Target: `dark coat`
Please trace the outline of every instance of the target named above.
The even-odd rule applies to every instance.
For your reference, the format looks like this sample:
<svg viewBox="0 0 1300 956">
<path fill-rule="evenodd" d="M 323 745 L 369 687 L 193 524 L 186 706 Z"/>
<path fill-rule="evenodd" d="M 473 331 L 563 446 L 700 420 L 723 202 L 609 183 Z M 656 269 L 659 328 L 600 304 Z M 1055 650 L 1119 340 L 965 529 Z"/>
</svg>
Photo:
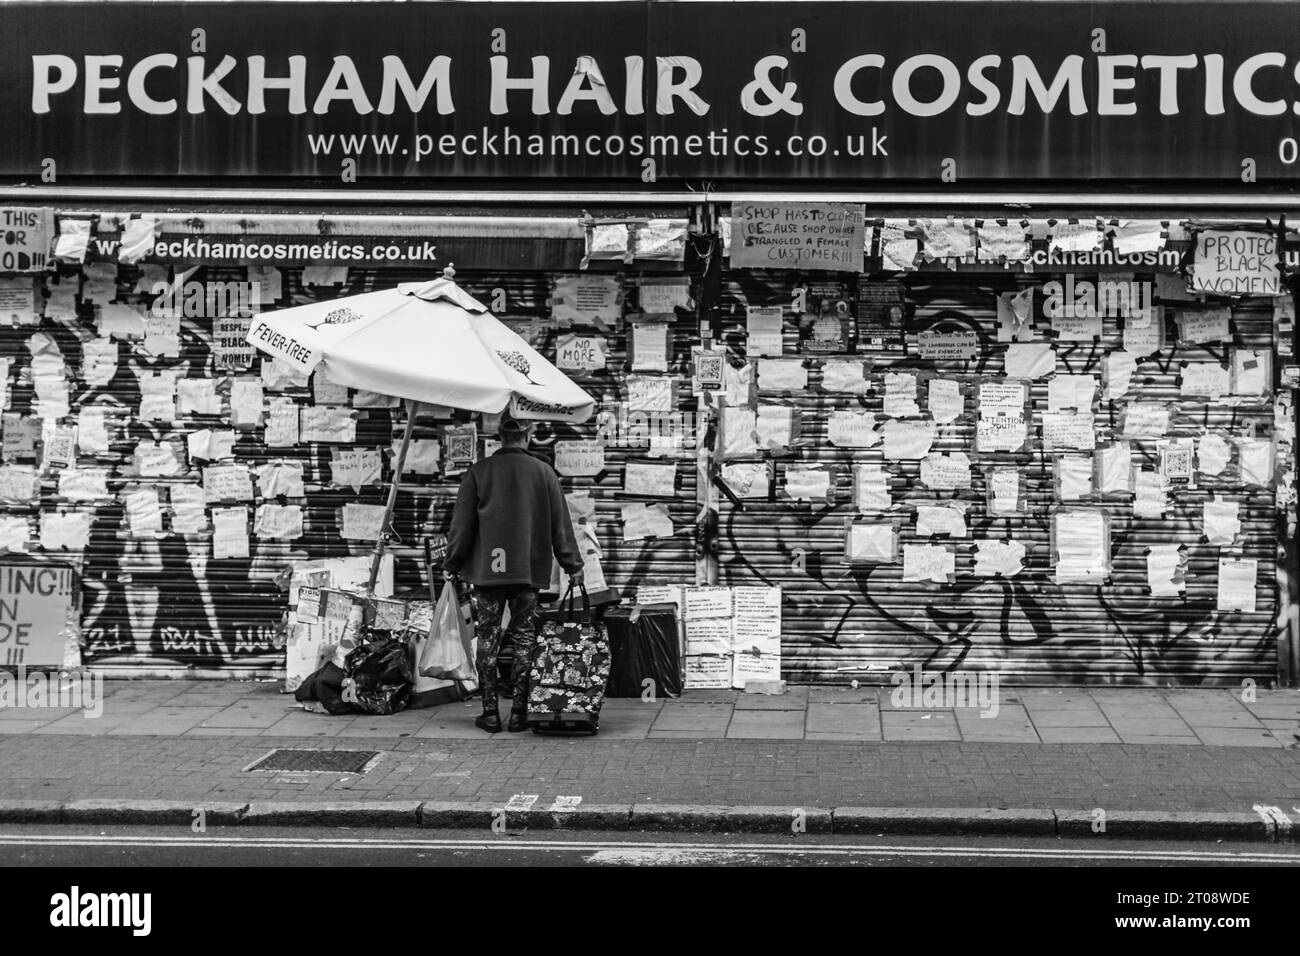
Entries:
<svg viewBox="0 0 1300 956">
<path fill-rule="evenodd" d="M 456 573 L 475 586 L 525 586 L 544 590 L 550 583 L 553 556 L 567 573 L 583 569 L 583 560 L 577 546 L 567 505 L 554 470 L 520 446 L 507 446 L 469 468 L 462 480 L 448 538 L 444 570 Z"/>
</svg>

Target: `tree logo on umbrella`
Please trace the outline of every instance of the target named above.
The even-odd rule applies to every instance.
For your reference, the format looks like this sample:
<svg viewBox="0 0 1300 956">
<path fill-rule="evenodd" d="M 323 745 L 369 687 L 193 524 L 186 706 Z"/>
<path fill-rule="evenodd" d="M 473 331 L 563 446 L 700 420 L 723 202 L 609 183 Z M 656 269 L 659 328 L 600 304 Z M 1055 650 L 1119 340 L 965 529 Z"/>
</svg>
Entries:
<svg viewBox="0 0 1300 956">
<path fill-rule="evenodd" d="M 530 384 L 541 386 L 542 383 L 535 382 L 530 376 L 531 367 L 526 357 L 519 351 L 507 351 L 496 350 L 496 353 L 504 363 L 527 379 Z"/>
<path fill-rule="evenodd" d="M 360 314 L 349 308 L 344 307 L 330 311 L 323 319 L 323 324 L 344 324 L 356 321 L 362 318 Z"/>
</svg>

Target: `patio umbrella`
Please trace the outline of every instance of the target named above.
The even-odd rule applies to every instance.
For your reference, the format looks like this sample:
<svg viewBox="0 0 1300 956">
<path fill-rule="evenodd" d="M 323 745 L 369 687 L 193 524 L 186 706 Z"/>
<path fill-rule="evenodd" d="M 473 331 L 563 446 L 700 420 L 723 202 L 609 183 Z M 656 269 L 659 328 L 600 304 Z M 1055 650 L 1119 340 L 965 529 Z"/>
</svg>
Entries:
<svg viewBox="0 0 1300 956">
<path fill-rule="evenodd" d="M 372 590 L 384 549 L 391 536 L 391 521 L 418 405 L 424 403 L 495 414 L 509 409 L 516 418 L 579 423 L 589 418 L 595 400 L 452 281 L 454 272 L 449 264 L 442 279 L 401 284 L 395 288 L 265 313 L 254 318 L 246 342 L 306 374 L 322 366 L 332 381 L 345 386 L 405 399 L 408 417 L 396 461 L 380 536 L 374 551 L 369 586 Z"/>
</svg>

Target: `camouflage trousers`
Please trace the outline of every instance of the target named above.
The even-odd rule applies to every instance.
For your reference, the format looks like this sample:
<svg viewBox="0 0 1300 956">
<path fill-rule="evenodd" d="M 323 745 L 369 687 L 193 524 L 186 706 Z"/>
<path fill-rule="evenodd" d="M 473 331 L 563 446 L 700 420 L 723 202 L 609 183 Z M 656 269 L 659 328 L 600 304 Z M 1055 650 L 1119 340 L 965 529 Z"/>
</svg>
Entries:
<svg viewBox="0 0 1300 956">
<path fill-rule="evenodd" d="M 476 667 L 483 698 L 483 708 L 486 713 L 498 712 L 497 679 L 497 658 L 501 647 L 502 631 L 500 626 L 504 609 L 509 608 L 510 620 L 507 628 L 512 636 L 514 654 L 511 672 L 513 687 L 512 709 L 517 712 L 527 711 L 529 680 L 533 645 L 536 637 L 538 591 L 531 587 L 476 587 L 472 595 L 477 643 Z"/>
</svg>

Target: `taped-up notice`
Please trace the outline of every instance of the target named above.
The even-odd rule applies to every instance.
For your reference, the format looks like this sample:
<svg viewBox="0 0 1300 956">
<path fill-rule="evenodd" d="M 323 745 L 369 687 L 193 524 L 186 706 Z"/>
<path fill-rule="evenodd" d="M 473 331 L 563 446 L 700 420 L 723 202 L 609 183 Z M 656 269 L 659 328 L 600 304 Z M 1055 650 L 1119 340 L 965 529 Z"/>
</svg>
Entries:
<svg viewBox="0 0 1300 956">
<path fill-rule="evenodd" d="M 1055 375 L 1048 383 L 1048 409 L 1053 412 L 1071 409 L 1086 411 L 1091 409 L 1097 386 L 1097 379 L 1091 375 L 1067 375 Z"/>
<path fill-rule="evenodd" d="M 9 503 L 29 504 L 37 501 L 39 497 L 39 479 L 34 466 L 6 464 L 0 467 L 0 500 Z"/>
<path fill-rule="evenodd" d="M 1131 445 L 1127 442 L 1122 441 L 1098 447 L 1094 455 L 1095 481 L 1097 490 L 1101 495 L 1122 494 L 1127 495 L 1133 493 L 1133 475 Z"/>
<path fill-rule="evenodd" d="M 174 484 L 169 486 L 170 522 L 171 530 L 178 534 L 202 534 L 208 530 L 208 522 L 206 510 L 206 497 L 202 488 L 193 484 Z"/>
<path fill-rule="evenodd" d="M 212 514 L 213 538 L 213 559 L 246 558 L 250 556 L 248 529 L 248 516 L 246 507 L 214 508 Z"/>
<path fill-rule="evenodd" d="M 239 376 L 232 379 L 230 400 L 231 418 L 232 424 L 240 428 L 253 428 L 261 424 L 264 408 L 264 394 L 261 382 L 255 377 Z"/>
<path fill-rule="evenodd" d="M 978 392 L 979 412 L 982 417 L 1006 416 L 1023 418 L 1025 404 L 1026 388 L 1023 383 L 1016 381 L 985 381 L 980 383 Z"/>
<path fill-rule="evenodd" d="M 727 407 L 722 410 L 721 421 L 721 454 L 724 459 L 752 456 L 759 449 L 756 426 L 757 416 L 756 410 L 743 407 Z"/>
<path fill-rule="evenodd" d="M 70 468 L 60 472 L 58 479 L 58 495 L 69 501 L 94 501 L 106 499 L 110 497 L 107 487 L 108 468 Z"/>
<path fill-rule="evenodd" d="M 207 503 L 217 503 L 231 501 L 252 501 L 254 496 L 251 478 L 248 467 L 242 464 L 232 464 L 207 467 L 203 469 L 203 485 Z"/>
<path fill-rule="evenodd" d="M 691 690 L 698 689 L 722 689 L 731 687 L 733 675 L 732 654 L 688 654 L 683 658 L 684 678 L 684 687 Z"/>
<path fill-rule="evenodd" d="M 772 465 L 766 461 L 756 463 L 731 463 L 722 465 L 721 479 L 738 498 L 767 499 L 771 492 L 771 477 Z"/>
<path fill-rule="evenodd" d="M 877 514 L 889 511 L 893 507 L 888 475 L 879 464 L 864 463 L 853 465 L 853 502 L 855 510 L 860 514 Z"/>
<path fill-rule="evenodd" d="M 612 328 L 622 316 L 620 283 L 618 277 L 613 275 L 562 275 L 556 277 L 551 301 L 553 319 L 565 325 L 590 325 L 600 329 Z M 617 258 L 622 258 L 627 248 L 627 227 L 622 225 L 621 244 Z"/>
<path fill-rule="evenodd" d="M 1055 369 L 1056 357 L 1055 349 L 1051 344 L 1043 342 L 1014 342 L 1008 345 L 1004 361 L 1004 368 L 1007 378 L 1014 379 L 1036 380 L 1053 373 Z"/>
<path fill-rule="evenodd" d="M 1033 287 L 1028 287 L 1017 293 L 1001 293 L 997 299 L 997 342 L 1002 343 L 1030 343 L 1035 338 L 1032 320 L 1033 316 Z"/>
<path fill-rule="evenodd" d="M 309 373 L 305 373 L 294 367 L 278 359 L 262 356 L 261 363 L 261 376 L 264 388 L 268 391 L 282 391 L 292 388 L 306 388 L 309 383 Z"/>
<path fill-rule="evenodd" d="M 13 276 L 0 278 L 0 326 L 12 326 L 16 327 L 38 325 L 40 321 L 36 306 L 36 280 L 31 276 Z"/>
<path fill-rule="evenodd" d="M 1115 252 L 1121 256 L 1130 256 L 1158 251 L 1164 247 L 1166 236 L 1164 222 L 1157 220 L 1127 220 L 1115 225 L 1112 234 L 1112 242 Z"/>
<path fill-rule="evenodd" d="M 747 362 L 739 368 L 734 367 L 729 363 L 724 366 L 724 381 L 723 396 L 728 406 L 749 405 L 755 400 L 756 391 L 755 384 L 755 367 L 753 363 Z"/>
<path fill-rule="evenodd" d="M 1153 598 L 1180 598 L 1185 591 L 1187 563 L 1186 554 L 1181 545 L 1175 544 L 1150 545 L 1146 558 L 1148 587 Z"/>
<path fill-rule="evenodd" d="M 941 584 L 952 584 L 955 580 L 955 551 L 942 545 L 918 544 L 904 544 L 902 548 L 903 558 L 903 568 L 902 579 L 907 582 L 931 582 Z"/>
<path fill-rule="evenodd" d="M 1163 518 L 1169 506 L 1167 491 L 1168 485 L 1162 475 L 1152 470 L 1138 469 L 1133 472 L 1134 493 L 1133 512 L 1135 518 Z"/>
<path fill-rule="evenodd" d="M 77 439 L 79 453 L 89 455 L 107 455 L 111 449 L 105 408 L 98 406 L 83 406 L 77 417 Z"/>
<path fill-rule="evenodd" d="M 685 588 L 685 620 L 691 622 L 709 619 L 732 618 L 734 608 L 732 588 L 716 586 L 700 586 Z M 728 650 L 730 645 L 730 637 L 728 632 Z"/>
<path fill-rule="evenodd" d="M 975 542 L 973 574 L 978 577 L 993 577 L 998 576 L 1008 578 L 1017 576 L 1023 568 L 1026 550 L 1022 543 L 1015 541 L 1002 541 L 988 539 Z"/>
<path fill-rule="evenodd" d="M 1143 357 L 1153 355 L 1165 347 L 1165 310 L 1162 305 L 1151 308 L 1151 320 L 1143 326 L 1132 318 L 1124 320 L 1122 344 L 1125 351 L 1137 357 Z"/>
<path fill-rule="evenodd" d="M 142 488 L 125 493 L 123 497 L 124 508 L 129 530 L 132 537 L 146 537 L 162 535 L 162 509 L 157 490 L 153 488 Z"/>
<path fill-rule="evenodd" d="M 808 374 L 802 360 L 794 359 L 759 359 L 757 366 L 757 386 L 760 391 L 800 391 L 807 388 Z"/>
<path fill-rule="evenodd" d="M 275 504 L 262 504 L 256 508 L 254 534 L 257 538 L 267 540 L 296 540 L 303 535 L 303 516 L 301 507 L 297 505 L 282 506 Z"/>
<path fill-rule="evenodd" d="M 920 463 L 920 477 L 923 484 L 934 490 L 946 490 L 969 489 L 971 485 L 971 465 L 969 457 L 963 452 L 954 452 L 950 454 L 930 453 Z"/>
<path fill-rule="evenodd" d="M 362 487 L 380 483 L 382 468 L 382 457 L 378 449 L 368 448 L 332 448 L 330 465 L 331 473 L 331 483 L 340 486 L 350 487 L 359 493 Z"/>
<path fill-rule="evenodd" d="M 31 535 L 31 527 L 26 517 L 20 516 L 0 515 L 0 552 L 27 553 Z"/>
<path fill-rule="evenodd" d="M 75 426 L 58 426 L 53 421 L 47 420 L 42 423 L 42 455 L 41 468 L 46 471 L 54 471 L 74 467 L 76 463 L 77 436 Z"/>
<path fill-rule="evenodd" d="M 672 352 L 672 328 L 667 323 L 642 322 L 633 324 L 629 332 L 628 355 L 630 367 L 635 370 L 667 372 L 669 368 L 669 362 Z"/>
<path fill-rule="evenodd" d="M 556 470 L 562 477 L 592 477 L 598 475 L 606 469 L 605 446 L 597 440 L 575 440 L 573 441 L 557 441 L 554 445 Z"/>
<path fill-rule="evenodd" d="M 1272 385 L 1271 352 L 1261 350 L 1235 349 L 1232 354 L 1231 383 L 1231 394 L 1241 396 L 1257 396 L 1266 394 Z"/>
<path fill-rule="evenodd" d="M 221 371 L 245 371 L 250 369 L 257 350 L 247 341 L 252 323 L 252 317 L 247 315 L 216 316 L 213 320 L 212 351 L 214 368 Z"/>
<path fill-rule="evenodd" d="M 180 357 L 180 315 L 159 315 L 151 312 L 144 317 L 144 339 L 142 347 L 146 353 L 156 357 Z"/>
<path fill-rule="evenodd" d="M 1217 611 L 1238 611 L 1246 613 L 1255 613 L 1258 563 L 1256 559 L 1238 559 L 1230 557 L 1221 557 L 1218 564 Z"/>
<path fill-rule="evenodd" d="M 135 264 L 153 251 L 156 238 L 161 233 L 160 222 L 156 217 L 132 217 L 123 226 L 118 251 L 118 259 L 120 263 L 130 265 Z"/>
<path fill-rule="evenodd" d="M 749 357 L 781 356 L 784 350 L 783 337 L 783 314 L 780 305 L 774 306 L 748 306 L 746 312 L 746 352 Z"/>
<path fill-rule="evenodd" d="M 828 392 L 843 392 L 857 394 L 865 393 L 869 386 L 865 376 L 865 362 L 850 360 L 826 360 L 821 367 L 822 378 L 821 383 L 822 389 Z M 760 383 L 762 383 L 762 372 L 760 368 Z"/>
<path fill-rule="evenodd" d="M 178 454 L 177 447 L 170 442 L 142 440 L 136 446 L 133 452 L 133 464 L 141 477 L 169 477 L 181 474 L 184 470 L 184 466 Z"/>
<path fill-rule="evenodd" d="M 1096 219 L 1089 219 L 1080 221 L 1057 220 L 1050 223 L 1049 253 L 1067 253 L 1092 252 L 1101 248 L 1102 234 Z"/>
<path fill-rule="evenodd" d="M 53 255 L 60 262 L 80 264 L 84 262 L 88 249 L 92 225 L 90 219 L 74 219 L 62 216 L 58 220 L 59 232 L 54 246 Z"/>
<path fill-rule="evenodd" d="M 880 251 L 882 262 L 882 271 L 914 271 L 917 267 L 916 263 L 919 252 L 920 240 L 899 235 L 888 235 L 882 230 L 880 242 Z"/>
<path fill-rule="evenodd" d="M 960 383 L 952 379 L 933 378 L 927 384 L 927 408 L 936 423 L 950 423 L 960 417 L 964 412 L 964 403 Z"/>
<path fill-rule="evenodd" d="M 1093 463 L 1091 455 L 1060 455 L 1055 458 L 1055 485 L 1058 499 L 1062 501 L 1077 500 L 1093 494 Z"/>
<path fill-rule="evenodd" d="M 927 330 L 919 333 L 916 348 L 916 355 L 922 359 L 939 362 L 952 361 L 968 361 L 978 358 L 980 354 L 979 335 L 970 331 L 941 331 Z"/>
<path fill-rule="evenodd" d="M 267 447 L 289 447 L 299 443 L 299 413 L 297 404 L 290 398 L 276 398 L 271 400 L 264 440 Z"/>
<path fill-rule="evenodd" d="M 386 510 L 384 506 L 354 503 L 344 503 L 342 517 L 341 537 L 350 540 L 378 540 L 383 530 L 384 515 Z"/>
<path fill-rule="evenodd" d="M 1189 484 L 1194 474 L 1194 457 L 1195 447 L 1193 438 L 1181 438 L 1157 441 L 1158 470 L 1168 483 Z"/>
<path fill-rule="evenodd" d="M 350 397 L 348 388 L 332 380 L 322 366 L 317 366 L 311 374 L 310 381 L 312 392 L 313 402 L 317 405 L 348 405 Z"/>
<path fill-rule="evenodd" d="M 300 410 L 300 441 L 305 442 L 336 443 L 351 443 L 356 441 L 356 421 L 353 411 L 347 408 L 335 406 L 301 406 Z"/>
<path fill-rule="evenodd" d="M 304 481 L 304 463 L 297 461 L 292 462 L 268 462 L 256 470 L 256 477 L 259 496 L 265 498 L 288 497 L 301 497 L 305 496 Z"/>
<path fill-rule="evenodd" d="M 606 344 L 604 339 L 599 337 L 568 334 L 558 337 L 556 347 L 557 367 L 563 370 L 596 371 L 605 369 L 607 361 Z"/>
<path fill-rule="evenodd" d="M 913 374 L 888 372 L 884 377 L 883 415 L 895 418 L 913 418 L 921 415 L 917 399 L 917 377 Z"/>
<path fill-rule="evenodd" d="M 40 515 L 39 532 L 40 546 L 47 551 L 67 550 L 72 551 L 84 551 L 88 544 L 93 517 L 91 513 L 77 512 L 51 513 L 46 511 Z"/>
<path fill-rule="evenodd" d="M 170 424 L 175 421 L 176 413 L 175 400 L 171 397 L 163 394 L 155 393 L 143 395 L 137 414 L 138 420 L 146 422 L 161 422 Z"/>
<path fill-rule="evenodd" d="M 1052 516 L 1051 538 L 1055 559 L 1055 579 L 1057 583 L 1102 583 L 1110 574 L 1108 517 L 1104 512 L 1090 509 L 1062 509 Z"/>
<path fill-rule="evenodd" d="M 899 558 L 899 529 L 895 523 L 863 522 L 850 518 L 845 520 L 845 534 L 843 560 L 845 564 L 896 564 Z"/>
<path fill-rule="evenodd" d="M 2 457 L 5 462 L 11 462 L 21 459 L 34 459 L 36 455 L 36 444 L 42 432 L 42 422 L 37 418 L 16 413 L 4 413 L 3 418 L 3 430 Z"/>
<path fill-rule="evenodd" d="M 669 537 L 673 535 L 674 529 L 667 504 L 654 504 L 636 503 L 624 505 L 621 510 L 621 520 L 623 524 L 623 540 L 627 542 L 653 538 Z"/>
<path fill-rule="evenodd" d="M 917 504 L 916 509 L 916 534 L 920 537 L 946 536 L 954 538 L 967 538 L 968 530 L 965 518 L 966 503 L 953 501 L 933 504 Z"/>
<path fill-rule="evenodd" d="M 438 440 L 424 439 L 414 439 L 409 443 L 402 471 L 403 474 L 431 475 L 439 475 L 441 458 L 441 444 Z M 400 448 L 400 441 L 395 439 L 391 447 L 393 467 L 395 467 Z"/>
<path fill-rule="evenodd" d="M 624 481 L 624 493 L 631 495 L 672 498 L 676 496 L 676 477 L 677 467 L 676 463 L 659 464 L 642 462 L 628 461 L 625 466 Z"/>
<path fill-rule="evenodd" d="M 1102 318 L 1081 306 L 1072 307 L 1067 303 L 1058 313 L 1050 318 L 1051 327 L 1058 341 L 1065 342 L 1092 342 L 1102 335 L 1103 327 Z"/>
<path fill-rule="evenodd" d="M 1005 225 L 993 220 L 985 220 L 977 226 L 977 260 L 983 262 L 1023 262 L 1029 255 L 1029 242 L 1026 230 L 1021 221 L 1008 221 Z"/>
<path fill-rule="evenodd" d="M 118 367 L 118 345 L 110 340 L 102 339 L 89 341 L 82 344 L 82 357 L 81 378 L 87 385 L 100 386 L 108 385 L 115 375 Z"/>
<path fill-rule="evenodd" d="M 1269 487 L 1272 483 L 1274 471 L 1274 445 L 1268 440 L 1241 440 L 1237 442 L 1240 463 L 1241 479 L 1242 484 Z"/>
<path fill-rule="evenodd" d="M 1023 513 L 1025 509 L 1025 500 L 1019 468 L 993 468 L 987 472 L 986 480 L 987 508 L 989 516 L 1010 516 Z"/>
<path fill-rule="evenodd" d="M 875 429 L 875 415 L 869 412 L 859 412 L 848 409 L 833 409 L 828 420 L 828 440 L 833 446 L 849 448 L 873 448 L 881 442 L 881 436 Z"/>
<path fill-rule="evenodd" d="M 1001 451 L 1019 451 L 1023 446 L 1027 437 L 1027 426 L 1023 413 L 1019 412 L 1013 415 L 981 415 L 977 423 L 976 436 L 976 449 L 982 453 Z"/>
<path fill-rule="evenodd" d="M 793 500 L 829 500 L 832 494 L 832 476 L 829 468 L 818 466 L 791 466 L 786 467 L 784 471 L 784 493 Z"/>
<path fill-rule="evenodd" d="M 1279 294 L 1280 280 L 1277 237 L 1272 231 L 1220 230 L 1204 230 L 1197 235 L 1194 261 L 1191 271 L 1192 287 L 1198 291 L 1227 296 L 1262 296 Z"/>
<path fill-rule="evenodd" d="M 1095 448 L 1096 438 L 1094 415 L 1088 411 L 1043 412 L 1042 424 L 1044 449 L 1049 452 L 1056 451 L 1088 451 Z"/>
<path fill-rule="evenodd" d="M 1180 395 L 1216 399 L 1228 393 L 1231 387 L 1229 371 L 1217 362 L 1196 362 L 1182 364 L 1181 372 Z"/>
<path fill-rule="evenodd" d="M 918 460 L 925 457 L 931 450 L 935 435 L 935 423 L 927 421 L 901 420 L 891 420 L 882 424 L 884 457 L 888 460 Z"/>
<path fill-rule="evenodd" d="M 733 636 L 733 621 L 729 613 L 727 617 L 694 618 L 687 616 L 685 623 L 685 635 L 688 654 L 729 654 L 732 646 Z M 730 604 L 730 594 L 727 602 Z"/>
<path fill-rule="evenodd" d="M 800 416 L 799 409 L 785 405 L 759 404 L 755 414 L 755 436 L 760 450 L 781 454 L 793 445 L 799 434 Z"/>
<path fill-rule="evenodd" d="M 1182 309 L 1175 314 L 1179 335 L 1179 343 L 1183 345 L 1217 343 L 1231 339 L 1230 325 L 1231 310 L 1225 307 L 1198 310 Z"/>
<path fill-rule="evenodd" d="M 31 372 L 36 398 L 32 410 L 36 418 L 43 419 L 56 419 L 65 417 L 70 414 L 70 399 L 64 365 L 61 355 L 55 354 L 37 354 L 32 357 Z"/>
<path fill-rule="evenodd" d="M 920 224 L 923 230 L 924 238 L 923 251 L 927 261 L 952 259 L 969 260 L 974 250 L 974 245 L 969 225 L 962 220 L 923 219 Z"/>
<path fill-rule="evenodd" d="M 1199 472 L 1211 476 L 1218 476 L 1227 468 L 1231 455 L 1231 446 L 1220 435 L 1210 433 L 1200 436 L 1197 442 L 1197 468 Z"/>
<path fill-rule="evenodd" d="M 1241 532 L 1241 526 L 1239 510 L 1240 506 L 1239 502 L 1214 498 L 1203 503 L 1203 532 L 1208 544 L 1226 547 L 1232 546 Z"/>
<path fill-rule="evenodd" d="M 1169 427 L 1169 408 L 1165 404 L 1134 402 L 1126 405 L 1123 410 L 1123 420 L 1122 433 L 1124 438 L 1157 438 L 1165 436 Z"/>
<path fill-rule="evenodd" d="M 1129 390 L 1137 364 L 1133 355 L 1126 351 L 1113 351 L 1106 354 L 1103 361 L 1102 379 L 1103 383 L 1103 399 L 1109 400 L 1121 398 Z"/>
<path fill-rule="evenodd" d="M 235 432 L 231 430 L 219 430 L 203 429 L 186 435 L 188 457 L 192 461 L 217 461 L 234 457 Z"/>
<path fill-rule="evenodd" d="M 220 415 L 222 410 L 222 401 L 216 390 L 216 381 L 208 378 L 185 378 L 177 381 L 177 402 L 179 415 Z"/>
<path fill-rule="evenodd" d="M 733 588 L 733 649 L 740 649 L 752 642 L 760 642 L 781 638 L 781 612 L 782 592 L 780 587 L 751 586 Z"/>
<path fill-rule="evenodd" d="M 283 297 L 282 275 L 279 269 L 273 266 L 265 265 L 251 265 L 247 267 L 247 279 L 256 291 L 252 299 L 254 306 L 269 305 L 274 303 Z"/>
<path fill-rule="evenodd" d="M 674 386 L 674 379 L 668 376 L 628 375 L 626 379 L 629 411 L 673 412 L 676 405 Z"/>
</svg>

